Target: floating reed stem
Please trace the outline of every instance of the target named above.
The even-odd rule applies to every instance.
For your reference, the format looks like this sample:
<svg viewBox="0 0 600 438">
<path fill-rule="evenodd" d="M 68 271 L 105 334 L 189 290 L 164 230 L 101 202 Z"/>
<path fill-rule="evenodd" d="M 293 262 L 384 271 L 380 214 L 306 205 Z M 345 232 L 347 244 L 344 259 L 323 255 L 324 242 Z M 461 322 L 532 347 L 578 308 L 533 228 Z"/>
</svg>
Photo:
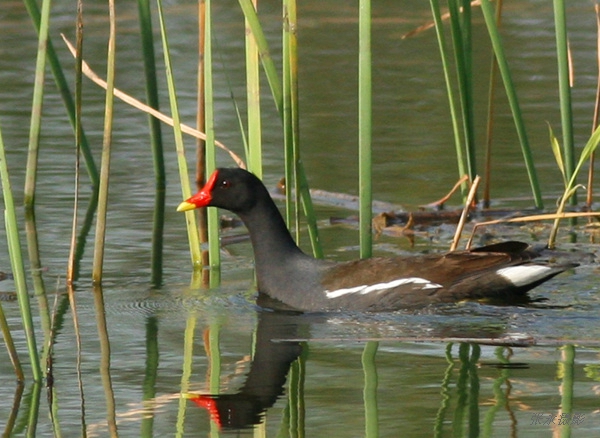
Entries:
<svg viewBox="0 0 600 438">
<path fill-rule="evenodd" d="M 360 0 L 359 5 L 359 82 L 358 112 L 359 136 L 358 143 L 359 151 L 358 155 L 359 161 L 359 224 L 360 258 L 370 257 L 372 253 L 372 146 L 372 95 L 371 72 L 371 0 Z"/>
<path fill-rule="evenodd" d="M 114 0 L 109 0 L 109 35 L 107 59 L 107 84 L 105 104 L 104 125 L 101 166 L 100 175 L 100 182 L 98 196 L 98 207 L 93 262 L 92 279 L 95 284 L 101 284 L 102 280 L 106 229 L 106 222 L 108 203 L 109 182 L 113 118 L 116 44 L 116 21 L 114 5 Z"/>
</svg>

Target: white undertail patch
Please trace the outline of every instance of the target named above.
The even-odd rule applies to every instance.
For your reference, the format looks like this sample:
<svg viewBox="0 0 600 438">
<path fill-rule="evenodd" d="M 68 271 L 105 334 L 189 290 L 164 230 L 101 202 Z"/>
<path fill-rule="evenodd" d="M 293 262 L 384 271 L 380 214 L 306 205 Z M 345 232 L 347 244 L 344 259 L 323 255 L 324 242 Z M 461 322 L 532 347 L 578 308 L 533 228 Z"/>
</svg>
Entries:
<svg viewBox="0 0 600 438">
<path fill-rule="evenodd" d="M 339 289 L 332 291 L 325 291 L 326 296 L 330 299 L 337 298 L 349 294 L 359 294 L 364 295 L 373 292 L 380 292 L 385 290 L 394 288 L 401 285 L 408 284 L 415 284 L 422 285 L 420 289 L 435 289 L 440 288 L 443 286 L 425 279 L 416 277 L 412 277 L 408 278 L 404 278 L 385 283 L 379 283 L 371 285 L 363 285 L 350 288 Z"/>
<path fill-rule="evenodd" d="M 540 265 L 524 265 L 520 266 L 512 266 L 500 269 L 496 273 L 507 280 L 515 286 L 520 287 L 533 283 L 546 277 L 552 269 L 551 267 Z"/>
</svg>

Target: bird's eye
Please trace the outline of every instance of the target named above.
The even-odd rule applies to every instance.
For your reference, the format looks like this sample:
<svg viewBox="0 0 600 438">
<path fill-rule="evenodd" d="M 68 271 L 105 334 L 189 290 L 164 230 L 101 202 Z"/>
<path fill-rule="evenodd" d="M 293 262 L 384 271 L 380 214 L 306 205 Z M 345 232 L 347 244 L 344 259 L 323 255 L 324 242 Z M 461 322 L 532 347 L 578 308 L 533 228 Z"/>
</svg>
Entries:
<svg viewBox="0 0 600 438">
<path fill-rule="evenodd" d="M 223 180 L 220 185 L 220 187 L 226 189 L 232 186 L 231 182 L 229 180 Z"/>
</svg>

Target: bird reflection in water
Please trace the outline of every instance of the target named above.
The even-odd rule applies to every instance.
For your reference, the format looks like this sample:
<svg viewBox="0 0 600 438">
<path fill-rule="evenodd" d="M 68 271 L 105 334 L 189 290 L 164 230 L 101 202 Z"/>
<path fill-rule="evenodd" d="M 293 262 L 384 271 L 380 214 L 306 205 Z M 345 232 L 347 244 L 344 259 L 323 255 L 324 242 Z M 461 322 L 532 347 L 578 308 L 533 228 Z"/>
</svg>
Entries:
<svg viewBox="0 0 600 438">
<path fill-rule="evenodd" d="M 254 356 L 244 384 L 237 394 L 204 395 L 190 394 L 186 396 L 199 406 L 208 410 L 213 421 L 222 429 L 242 429 L 261 423 L 266 410 L 275 404 L 278 398 L 283 395 L 286 378 L 292 364 L 302 353 L 302 345 L 298 340 L 300 327 L 308 327 L 307 316 L 289 312 L 282 312 L 266 310 L 260 310 L 258 316 L 258 322 Z"/>
</svg>

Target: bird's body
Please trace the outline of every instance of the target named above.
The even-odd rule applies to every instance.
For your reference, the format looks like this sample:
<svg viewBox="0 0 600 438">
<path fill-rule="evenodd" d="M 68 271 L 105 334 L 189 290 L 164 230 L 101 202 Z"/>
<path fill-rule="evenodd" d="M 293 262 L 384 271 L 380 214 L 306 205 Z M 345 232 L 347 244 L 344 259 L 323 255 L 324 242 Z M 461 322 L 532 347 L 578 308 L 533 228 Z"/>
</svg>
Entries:
<svg viewBox="0 0 600 438">
<path fill-rule="evenodd" d="M 340 263 L 312 258 L 298 248 L 288 230 L 280 213 L 262 182 L 254 175 L 243 169 L 217 169 L 202 190 L 179 206 L 179 211 L 208 206 L 220 207 L 231 211 L 240 217 L 248 229 L 253 246 L 259 294 L 263 294 L 287 307 L 304 311 L 327 311 L 346 310 L 369 311 L 389 311 L 406 308 L 424 307 L 431 304 L 483 299 L 515 301 L 526 296 L 527 291 L 574 265 L 551 265 L 533 260 L 540 255 L 526 244 L 519 242 L 505 242 L 472 250 L 403 257 L 373 258 Z"/>
</svg>

